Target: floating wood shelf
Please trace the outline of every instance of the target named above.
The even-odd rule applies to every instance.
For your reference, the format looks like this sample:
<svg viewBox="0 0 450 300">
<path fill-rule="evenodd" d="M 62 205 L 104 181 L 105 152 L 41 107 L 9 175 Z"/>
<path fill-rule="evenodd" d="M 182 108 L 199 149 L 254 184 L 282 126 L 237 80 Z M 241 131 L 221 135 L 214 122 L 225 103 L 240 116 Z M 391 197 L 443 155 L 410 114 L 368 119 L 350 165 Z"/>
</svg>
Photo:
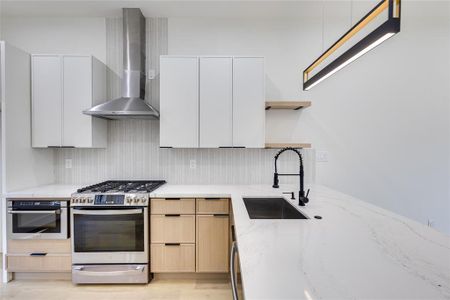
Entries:
<svg viewBox="0 0 450 300">
<path fill-rule="evenodd" d="M 266 110 L 275 109 L 282 109 L 297 110 L 311 106 L 311 102 L 309 101 L 266 101 L 265 104 L 265 108 Z"/>
<path fill-rule="evenodd" d="M 309 143 L 266 143 L 265 146 L 266 149 L 279 149 L 287 147 L 298 148 L 311 148 L 311 144 Z"/>
</svg>

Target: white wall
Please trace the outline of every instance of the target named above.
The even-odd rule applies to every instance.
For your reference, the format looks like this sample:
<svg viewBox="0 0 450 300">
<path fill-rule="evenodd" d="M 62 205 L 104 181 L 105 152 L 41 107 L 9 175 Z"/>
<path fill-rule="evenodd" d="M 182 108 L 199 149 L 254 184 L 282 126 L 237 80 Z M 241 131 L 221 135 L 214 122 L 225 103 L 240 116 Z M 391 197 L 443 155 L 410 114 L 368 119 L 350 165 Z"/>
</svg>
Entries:
<svg viewBox="0 0 450 300">
<path fill-rule="evenodd" d="M 103 62 L 106 62 L 106 29 L 105 18 L 98 17 L 86 18 L 79 17 L 69 18 L 41 17 L 4 17 L 2 23 L 2 38 L 12 44 L 32 54 L 45 53 L 74 54 L 94 55 Z"/>
<path fill-rule="evenodd" d="M 267 140 L 311 142 L 316 149 L 329 151 L 329 162 L 317 164 L 317 181 L 321 183 L 407 216 L 426 224 L 428 219 L 433 220 L 436 228 L 450 234 L 450 198 L 448 185 L 450 176 L 449 88 L 450 74 L 450 15 L 448 2 L 403 1 L 402 30 L 398 35 L 308 92 L 301 91 L 301 71 L 322 53 L 322 10 L 320 6 L 312 5 L 309 19 L 241 19 L 169 18 L 169 54 L 218 54 L 261 55 L 266 57 L 267 86 L 266 91 L 268 99 L 307 99 L 313 101 L 312 107 L 300 112 L 268 112 Z M 325 48 L 350 27 L 350 13 L 354 14 L 352 24 L 370 8 L 373 2 L 359 3 L 355 2 L 351 13 L 350 2 L 330 2 L 325 5 Z"/>
</svg>

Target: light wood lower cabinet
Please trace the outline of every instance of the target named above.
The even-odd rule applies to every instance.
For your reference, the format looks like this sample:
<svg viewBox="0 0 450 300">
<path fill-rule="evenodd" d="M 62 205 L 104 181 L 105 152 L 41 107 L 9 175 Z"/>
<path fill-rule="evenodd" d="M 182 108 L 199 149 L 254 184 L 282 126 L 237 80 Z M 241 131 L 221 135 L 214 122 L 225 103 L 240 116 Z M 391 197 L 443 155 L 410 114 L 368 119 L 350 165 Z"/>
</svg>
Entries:
<svg viewBox="0 0 450 300">
<path fill-rule="evenodd" d="M 71 272 L 71 254 L 48 254 L 45 256 L 34 256 L 23 254 L 7 254 L 7 270 L 10 272 Z"/>
<path fill-rule="evenodd" d="M 215 198 L 198 198 L 196 201 L 196 213 L 199 214 L 228 214 L 229 212 L 229 200 L 227 199 Z"/>
<path fill-rule="evenodd" d="M 213 273 L 229 273 L 229 249 L 230 245 L 229 236 L 230 231 L 229 216 L 229 199 L 219 198 L 204 198 L 190 199 L 186 198 L 176 199 L 167 199 L 160 198 L 151 200 L 151 248 L 150 258 L 151 266 L 151 272 L 156 273 L 192 272 Z"/>
<path fill-rule="evenodd" d="M 173 216 L 167 215 L 151 215 L 151 243 L 195 243 L 195 215 L 177 215 Z"/>
<path fill-rule="evenodd" d="M 151 272 L 159 273 L 170 272 L 195 272 L 195 244 L 151 244 Z"/>
<path fill-rule="evenodd" d="M 8 253 L 16 254 L 31 253 L 37 252 L 44 253 L 64 253 L 71 254 L 71 239 L 55 240 L 42 240 L 24 239 L 22 240 L 8 240 L 8 245 L 7 247 Z"/>
<path fill-rule="evenodd" d="M 210 215 L 196 215 L 197 225 L 196 257 L 196 272 L 228 272 L 229 268 L 229 220 L 228 215 L 222 215 L 218 216 Z"/>
<path fill-rule="evenodd" d="M 169 198 L 163 199 L 155 198 L 151 200 L 151 214 L 161 214 L 159 215 L 166 214 L 195 214 L 195 199 L 183 198 Z"/>
<path fill-rule="evenodd" d="M 69 238 L 64 240 L 8 240 L 6 260 L 6 269 L 10 272 L 71 272 L 71 243 Z"/>
</svg>

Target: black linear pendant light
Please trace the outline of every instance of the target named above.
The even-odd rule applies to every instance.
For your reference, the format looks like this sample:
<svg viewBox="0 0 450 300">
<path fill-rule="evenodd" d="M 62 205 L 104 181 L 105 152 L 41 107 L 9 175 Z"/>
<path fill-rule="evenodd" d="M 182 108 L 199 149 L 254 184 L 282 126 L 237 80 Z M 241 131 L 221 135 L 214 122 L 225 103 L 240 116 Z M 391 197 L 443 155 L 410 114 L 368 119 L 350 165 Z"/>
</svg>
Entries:
<svg viewBox="0 0 450 300">
<path fill-rule="evenodd" d="M 309 66 L 303 72 L 303 90 L 308 90 L 357 59 L 400 31 L 400 0 L 384 0 L 379 3 L 366 15 L 358 22 L 337 41 Z M 328 57 L 348 41 L 352 37 L 378 16 L 388 8 L 388 20 L 386 21 L 338 57 L 328 64 L 315 74 L 310 77 L 310 73 L 324 61 Z"/>
</svg>

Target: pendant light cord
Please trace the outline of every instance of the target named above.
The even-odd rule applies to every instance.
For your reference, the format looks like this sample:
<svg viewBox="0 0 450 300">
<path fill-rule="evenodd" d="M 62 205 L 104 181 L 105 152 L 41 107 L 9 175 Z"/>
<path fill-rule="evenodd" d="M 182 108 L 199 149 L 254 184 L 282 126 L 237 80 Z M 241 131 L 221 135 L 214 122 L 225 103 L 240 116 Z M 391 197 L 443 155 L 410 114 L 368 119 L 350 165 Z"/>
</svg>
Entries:
<svg viewBox="0 0 450 300">
<path fill-rule="evenodd" d="M 350 28 L 352 27 L 353 19 L 353 0 L 351 0 L 350 3 Z"/>
<path fill-rule="evenodd" d="M 322 3 L 322 53 L 323 53 L 325 49 L 324 48 L 324 28 L 325 24 L 324 20 L 325 14 L 325 0 L 323 0 Z"/>
</svg>

